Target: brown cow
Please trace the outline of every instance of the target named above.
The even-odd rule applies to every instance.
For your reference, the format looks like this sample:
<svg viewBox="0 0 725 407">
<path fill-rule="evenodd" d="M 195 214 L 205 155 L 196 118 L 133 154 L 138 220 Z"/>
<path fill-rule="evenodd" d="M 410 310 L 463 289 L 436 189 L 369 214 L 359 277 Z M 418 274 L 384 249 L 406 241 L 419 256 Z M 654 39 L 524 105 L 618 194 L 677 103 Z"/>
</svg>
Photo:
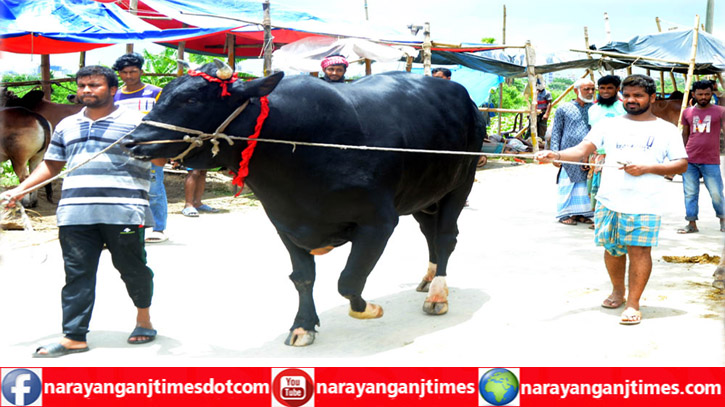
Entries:
<svg viewBox="0 0 725 407">
<path fill-rule="evenodd" d="M 79 104 L 63 104 L 52 102 L 44 98 L 44 93 L 39 90 L 34 90 L 27 93 L 21 98 L 11 94 L 6 95 L 6 106 L 11 107 L 23 107 L 41 115 L 48 120 L 54 130 L 58 123 L 64 118 L 80 111 L 83 106 Z"/>
<path fill-rule="evenodd" d="M 0 108 L 0 162 L 10 159 L 14 170 L 21 182 L 26 179 L 42 160 L 49 143 L 51 135 L 51 126 L 43 116 L 21 107 Z M 22 202 L 24 206 L 33 207 L 37 205 L 37 190 L 25 196 Z M 51 183 L 45 186 L 47 199 L 52 203 L 52 194 Z"/>
</svg>

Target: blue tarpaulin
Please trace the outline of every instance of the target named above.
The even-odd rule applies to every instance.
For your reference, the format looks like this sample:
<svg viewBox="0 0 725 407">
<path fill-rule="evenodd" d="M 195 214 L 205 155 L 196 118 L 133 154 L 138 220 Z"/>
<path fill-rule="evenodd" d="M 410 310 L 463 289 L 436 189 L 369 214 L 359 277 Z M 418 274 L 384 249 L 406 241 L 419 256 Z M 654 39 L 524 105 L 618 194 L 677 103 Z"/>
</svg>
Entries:
<svg viewBox="0 0 725 407">
<path fill-rule="evenodd" d="M 610 56 L 612 58 L 623 62 L 627 62 L 642 68 L 663 71 L 672 71 L 686 74 L 691 57 L 694 29 L 663 32 L 649 35 L 636 36 L 626 42 L 612 42 L 605 45 L 599 50 L 623 54 L 627 56 Z M 725 71 L 725 43 L 707 32 L 699 31 L 696 55 L 695 74 L 712 74 Z M 679 62 L 683 64 L 661 62 L 638 59 L 638 57 L 647 57 Z"/>
<path fill-rule="evenodd" d="M 0 51 L 19 53 L 50 54 L 77 52 L 119 43 L 138 41 L 171 41 L 201 37 L 232 29 L 240 26 L 228 22 L 226 27 L 220 26 L 209 28 L 183 28 L 168 30 L 162 30 L 135 17 L 114 4 L 101 3 L 91 0 L 0 0 Z"/>
</svg>

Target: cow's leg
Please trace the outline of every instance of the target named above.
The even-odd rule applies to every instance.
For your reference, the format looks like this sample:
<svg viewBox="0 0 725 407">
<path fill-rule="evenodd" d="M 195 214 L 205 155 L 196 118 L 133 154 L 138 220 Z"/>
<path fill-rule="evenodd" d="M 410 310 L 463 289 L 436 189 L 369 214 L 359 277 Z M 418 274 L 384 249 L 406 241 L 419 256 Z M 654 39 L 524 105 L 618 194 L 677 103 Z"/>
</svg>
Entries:
<svg viewBox="0 0 725 407">
<path fill-rule="evenodd" d="M 384 310 L 379 305 L 368 303 L 361 296 L 368 276 L 379 259 L 383 252 L 388 240 L 397 224 L 398 217 L 394 215 L 389 222 L 378 225 L 359 225 L 356 229 L 352 241 L 351 251 L 345 267 L 338 280 L 338 292 L 350 301 L 350 316 L 360 319 L 381 318 Z"/>
<path fill-rule="evenodd" d="M 437 224 L 438 210 L 434 213 L 426 213 L 421 211 L 413 214 L 413 216 L 419 224 L 421 232 L 425 236 L 428 248 L 429 258 L 428 270 L 427 271 L 421 282 L 415 290 L 419 292 L 428 292 L 430 286 L 437 271 L 437 253 L 436 244 Z"/>
<path fill-rule="evenodd" d="M 280 236 L 290 255 L 293 269 L 292 274 L 289 276 L 298 292 L 299 300 L 298 310 L 293 324 L 290 329 L 290 333 L 284 343 L 290 346 L 306 346 L 314 343 L 316 331 L 314 327 L 319 326 L 319 320 L 316 310 L 313 297 L 313 288 L 316 274 L 315 269 L 314 257 L 303 249 L 294 244 L 291 240 L 280 233 Z"/>
<path fill-rule="evenodd" d="M 29 175 L 26 159 L 19 159 L 15 158 L 11 160 L 14 171 L 18 177 L 19 182 L 23 182 Z M 27 194 L 21 199 L 21 203 L 24 207 L 29 208 L 34 208 L 37 204 L 37 191 L 34 191 L 28 194 Z"/>
<path fill-rule="evenodd" d="M 430 285 L 423 307 L 424 312 L 433 315 L 441 315 L 448 312 L 448 290 L 446 282 L 447 268 L 448 261 L 456 246 L 458 233 L 457 220 L 464 206 L 471 189 L 475 174 L 472 170 L 470 178 L 466 184 L 443 197 L 439 204 L 439 209 L 436 220 L 435 246 L 437 261 L 435 269 L 435 276 Z"/>
</svg>

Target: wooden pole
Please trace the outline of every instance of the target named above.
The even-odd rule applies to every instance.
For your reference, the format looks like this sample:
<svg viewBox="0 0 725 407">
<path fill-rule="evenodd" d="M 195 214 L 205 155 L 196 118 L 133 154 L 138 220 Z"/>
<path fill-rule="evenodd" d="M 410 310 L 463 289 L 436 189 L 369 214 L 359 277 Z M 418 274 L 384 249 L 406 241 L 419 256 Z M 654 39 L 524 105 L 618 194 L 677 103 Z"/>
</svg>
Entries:
<svg viewBox="0 0 725 407">
<path fill-rule="evenodd" d="M 660 78 L 660 87 L 661 93 L 663 100 L 665 97 L 665 91 L 664 76 L 664 72 L 662 71 L 659 72 Z"/>
<path fill-rule="evenodd" d="M 530 119 L 530 129 L 533 148 L 534 153 L 538 152 L 537 127 L 537 94 L 536 89 L 535 64 L 535 52 L 528 39 L 525 46 L 526 61 L 527 63 L 527 73 L 530 91 L 531 91 L 530 98 L 531 96 L 529 109 Z"/>
<path fill-rule="evenodd" d="M 585 48 L 587 50 L 589 50 L 589 44 L 588 27 L 584 25 Z M 587 52 L 587 58 L 591 60 L 593 58 L 591 54 L 591 52 Z M 594 81 L 594 76 L 592 71 L 590 74 L 590 78 L 593 83 Z"/>
<path fill-rule="evenodd" d="M 264 60 L 263 65 L 263 73 L 265 77 L 271 74 L 272 64 L 273 40 L 271 32 L 270 4 L 269 0 L 265 0 L 263 4 L 263 8 L 264 14 L 263 18 L 264 34 L 264 41 L 263 56 Z"/>
<path fill-rule="evenodd" d="M 661 32 L 662 30 L 661 28 L 660 21 L 659 17 L 655 17 L 657 18 L 655 19 L 658 30 L 658 32 Z"/>
<path fill-rule="evenodd" d="M 424 75 L 427 76 L 431 76 L 431 56 L 432 58 L 431 45 L 432 47 L 430 32 L 430 23 L 425 21 L 424 26 L 424 39 L 422 47 L 423 51 Z"/>
<path fill-rule="evenodd" d="M 225 47 L 227 50 L 227 57 L 228 61 L 227 62 L 230 67 L 235 71 L 235 36 L 230 33 L 226 33 L 226 42 Z"/>
<path fill-rule="evenodd" d="M 48 54 L 41 54 L 41 84 L 42 90 L 44 94 L 45 99 L 51 100 L 51 96 L 52 90 L 50 82 L 50 58 Z"/>
<path fill-rule="evenodd" d="M 609 19 L 608 14 L 607 12 L 604 12 L 604 20 L 606 37 L 607 43 L 611 43 L 611 31 Z"/>
<path fill-rule="evenodd" d="M 673 84 L 674 91 L 678 91 L 678 88 L 676 78 L 673 72 L 670 71 L 669 73 L 671 80 Z"/>
<path fill-rule="evenodd" d="M 129 3 L 129 12 L 133 15 L 137 15 L 138 5 L 138 0 L 130 0 Z M 131 53 L 134 51 L 134 47 L 133 43 L 127 43 L 126 46 L 126 53 Z"/>
<path fill-rule="evenodd" d="M 179 62 L 177 62 L 177 76 L 182 76 L 184 73 L 184 68 L 185 68 L 184 64 L 180 61 L 184 61 L 185 55 L 184 56 L 185 50 L 185 41 L 181 41 L 178 45 L 177 52 L 177 58 Z"/>
<path fill-rule="evenodd" d="M 413 59 L 415 59 L 411 56 L 406 56 L 406 69 L 405 67 L 406 72 L 411 72 L 412 68 Z"/>
<path fill-rule="evenodd" d="M 79 69 L 84 67 L 86 64 L 86 51 L 82 51 L 80 52 L 79 63 Z"/>
<path fill-rule="evenodd" d="M 365 58 L 364 60 L 365 64 L 365 75 L 368 76 L 372 74 L 371 69 L 371 65 L 372 61 L 369 59 Z"/>
<path fill-rule="evenodd" d="M 698 39 L 699 35 L 699 31 L 700 19 L 699 15 L 695 15 L 695 25 L 693 35 L 692 48 L 690 62 L 686 79 L 685 90 L 680 112 L 678 120 L 678 127 L 681 131 L 682 127 L 682 114 L 687 107 L 688 101 L 688 94 L 691 84 L 696 60 Z"/>
</svg>

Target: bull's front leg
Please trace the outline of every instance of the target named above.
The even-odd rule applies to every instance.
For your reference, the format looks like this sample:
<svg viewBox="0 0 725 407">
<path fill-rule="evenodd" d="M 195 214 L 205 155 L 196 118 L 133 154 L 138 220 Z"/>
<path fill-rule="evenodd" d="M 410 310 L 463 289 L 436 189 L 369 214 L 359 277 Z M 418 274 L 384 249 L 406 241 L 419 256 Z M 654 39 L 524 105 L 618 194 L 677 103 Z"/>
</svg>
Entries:
<svg viewBox="0 0 725 407">
<path fill-rule="evenodd" d="M 305 346 L 310 345 L 314 342 L 316 333 L 315 329 L 320 323 L 316 310 L 313 297 L 313 288 L 316 274 L 315 269 L 314 257 L 303 249 L 297 246 L 281 233 L 280 236 L 290 255 L 293 268 L 290 278 L 294 284 L 299 296 L 299 304 L 297 313 L 289 334 L 284 343 L 290 346 Z"/>
<path fill-rule="evenodd" d="M 389 238 L 397 224 L 397 216 L 389 222 L 378 225 L 359 225 L 352 240 L 351 251 L 344 269 L 338 281 L 338 292 L 350 301 L 350 308 L 349 315 L 358 319 L 364 319 L 379 318 L 383 316 L 383 309 L 379 305 L 368 303 L 361 297 L 367 278 L 382 254 Z"/>
</svg>

